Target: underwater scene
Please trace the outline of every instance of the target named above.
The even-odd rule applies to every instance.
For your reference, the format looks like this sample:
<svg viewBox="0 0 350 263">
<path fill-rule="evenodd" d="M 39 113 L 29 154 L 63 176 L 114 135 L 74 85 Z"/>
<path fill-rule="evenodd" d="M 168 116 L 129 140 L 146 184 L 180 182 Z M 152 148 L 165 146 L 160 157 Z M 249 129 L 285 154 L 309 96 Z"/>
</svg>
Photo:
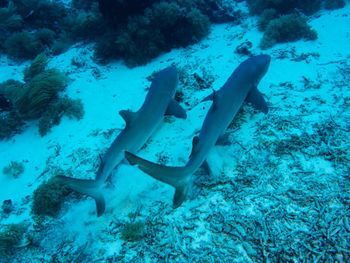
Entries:
<svg viewBox="0 0 350 263">
<path fill-rule="evenodd" d="M 350 0 L 0 0 L 0 263 L 73 262 L 179 262 L 183 263 L 242 262 L 350 262 Z"/>
</svg>

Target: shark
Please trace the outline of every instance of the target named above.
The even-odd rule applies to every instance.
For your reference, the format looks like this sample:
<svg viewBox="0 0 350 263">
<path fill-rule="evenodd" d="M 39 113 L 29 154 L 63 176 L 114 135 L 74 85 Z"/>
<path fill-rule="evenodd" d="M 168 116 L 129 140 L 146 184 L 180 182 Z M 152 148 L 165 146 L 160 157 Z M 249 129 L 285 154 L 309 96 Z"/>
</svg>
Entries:
<svg viewBox="0 0 350 263">
<path fill-rule="evenodd" d="M 234 118 L 244 102 L 249 102 L 256 108 L 266 114 L 268 111 L 268 106 L 262 94 L 257 88 L 260 81 L 264 76 L 268 70 L 271 59 L 269 55 L 258 55 L 249 58 L 240 64 L 234 71 L 222 87 L 202 100 L 205 101 L 212 100 L 212 103 L 206 115 L 198 136 L 193 137 L 192 144 L 192 150 L 187 163 L 183 166 L 174 167 L 161 165 L 144 159 L 128 151 L 125 152 L 125 156 L 131 165 L 136 165 L 145 173 L 158 180 L 175 188 L 173 200 L 173 207 L 177 208 L 184 202 L 193 184 L 195 170 L 204 165 L 210 151 L 222 137 L 225 137 L 225 131 Z"/>
<path fill-rule="evenodd" d="M 66 186 L 77 192 L 87 195 L 93 198 L 96 204 L 97 216 L 101 216 L 104 212 L 106 206 L 102 188 L 104 184 L 111 174 L 114 169 L 124 160 L 124 151 L 137 152 L 146 142 L 151 135 L 158 127 L 165 115 L 172 115 L 179 118 L 186 119 L 187 115 L 185 111 L 174 98 L 178 81 L 178 75 L 175 66 L 170 66 L 155 74 L 150 87 L 143 104 L 139 110 L 135 112 L 128 110 L 121 110 L 119 113 L 125 122 L 125 128 L 119 133 L 105 153 L 101 158 L 101 162 L 96 174 L 95 180 L 80 179 L 63 176 L 56 176 L 57 182 Z"/>
</svg>

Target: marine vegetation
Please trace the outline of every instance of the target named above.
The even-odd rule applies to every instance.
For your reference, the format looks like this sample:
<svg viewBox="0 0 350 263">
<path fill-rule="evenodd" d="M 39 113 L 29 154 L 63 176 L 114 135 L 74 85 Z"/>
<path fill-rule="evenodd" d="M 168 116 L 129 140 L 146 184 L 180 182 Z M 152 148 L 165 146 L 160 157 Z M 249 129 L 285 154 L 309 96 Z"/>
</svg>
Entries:
<svg viewBox="0 0 350 263">
<path fill-rule="evenodd" d="M 250 13 L 259 16 L 258 21 L 258 27 L 260 31 L 264 31 L 264 36 L 261 42 L 261 47 L 265 49 L 271 47 L 277 43 L 292 42 L 300 39 L 313 40 L 317 39 L 317 32 L 308 25 L 307 16 L 313 15 L 323 7 L 326 9 L 337 9 L 345 6 L 344 0 L 335 1 L 329 0 L 246 0 Z"/>
<path fill-rule="evenodd" d="M 277 13 L 281 15 L 286 14 L 292 13 L 296 10 L 299 10 L 305 14 L 309 15 L 315 13 L 321 9 L 321 4 L 322 0 L 247 0 L 248 8 L 249 6 L 249 11 L 253 14 L 261 14 L 264 10 L 269 9 L 275 9 Z"/>
<path fill-rule="evenodd" d="M 24 167 L 23 163 L 15 161 L 11 161 L 10 164 L 9 164 L 3 168 L 3 174 L 10 176 L 14 178 L 18 178 L 24 171 Z"/>
<path fill-rule="evenodd" d="M 122 58 L 128 66 L 133 66 L 146 63 L 163 52 L 168 51 L 172 48 L 179 47 L 183 47 L 196 42 L 205 36 L 209 31 L 209 18 L 198 9 L 192 6 L 188 7 L 176 2 L 163 1 L 163 2 L 153 4 L 152 6 L 144 10 L 143 15 L 134 16 L 129 18 L 127 24 L 120 29 L 120 33 L 110 34 L 110 38 L 103 39 L 97 43 L 95 55 L 98 59 L 102 60 L 114 58 Z M 109 52 L 106 52 L 105 47 L 108 47 Z"/>
<path fill-rule="evenodd" d="M 59 124 L 63 115 L 67 116 L 70 119 L 74 119 L 81 120 L 84 114 L 84 110 L 83 105 L 80 99 L 72 99 L 66 96 L 60 98 L 54 103 L 52 103 L 46 112 L 42 114 L 38 124 L 40 136 L 44 136 L 49 132 L 53 126 L 59 125 Z"/>
<path fill-rule="evenodd" d="M 12 111 L 2 112 L 0 110 L 0 139 L 8 139 L 17 134 L 22 132 L 24 124 L 24 122 L 22 119 L 16 112 Z"/>
<path fill-rule="evenodd" d="M 43 183 L 34 191 L 33 196 L 32 209 L 32 213 L 37 216 L 45 216 L 56 217 L 60 211 L 65 198 L 71 191 L 65 186 L 59 183 L 53 178 Z"/>
<path fill-rule="evenodd" d="M 124 225 L 121 231 L 121 239 L 125 241 L 131 242 L 135 242 L 141 240 L 145 235 L 145 223 L 141 221 L 137 221 L 133 222 L 129 222 Z"/>
<path fill-rule="evenodd" d="M 345 0 L 325 0 L 325 9 L 332 10 L 343 8 L 346 5 Z"/>
<path fill-rule="evenodd" d="M 104 0 L 74 1 L 69 5 L 65 5 L 60 2 L 44 0 L 16 0 L 4 3 L 0 9 L 0 29 L 2 33 L 0 39 L 0 49 L 12 58 L 21 60 L 31 59 L 43 52 L 57 54 L 64 51 L 71 45 L 79 41 L 96 41 L 95 56 L 98 61 L 103 62 L 115 59 L 123 59 L 129 66 L 133 66 L 146 63 L 163 52 L 168 51 L 172 48 L 186 46 L 198 41 L 209 33 L 209 21 L 217 23 L 240 20 L 240 12 L 236 11 L 223 1 L 205 0 L 186 1 L 180 0 L 173 1 L 167 0 L 158 1 L 152 0 L 143 1 L 135 0 L 124 1 Z"/>
<path fill-rule="evenodd" d="M 0 93 L 9 103 L 11 107 L 8 107 L 7 111 L 1 113 L 0 123 L 8 124 L 0 126 L 0 138 L 7 138 L 19 132 L 24 121 L 36 119 L 40 119 L 39 124 L 39 131 L 42 136 L 46 134 L 52 126 L 59 124 L 61 118 L 65 115 L 71 118 L 81 119 L 84 113 L 83 106 L 80 100 L 73 100 L 65 96 L 59 95 L 64 89 L 67 84 L 67 78 L 63 73 L 56 69 L 47 69 L 48 58 L 43 54 L 39 54 L 34 60 L 31 65 L 24 70 L 24 82 L 13 80 L 6 81 L 0 84 Z"/>
<path fill-rule="evenodd" d="M 10 224 L 8 225 L 4 225 L 0 227 L 0 257 L 4 257 L 8 255 L 12 254 L 17 247 L 22 246 L 21 242 L 27 229 L 27 228 L 26 224 Z"/>
<path fill-rule="evenodd" d="M 290 14 L 288 15 L 284 15 L 278 18 L 272 20 L 267 26 L 260 44 L 261 48 L 265 49 L 271 47 L 277 43 L 289 42 L 296 41 L 300 39 L 313 40 L 317 39 L 317 32 L 308 25 L 306 19 L 299 15 L 295 14 Z"/>
</svg>

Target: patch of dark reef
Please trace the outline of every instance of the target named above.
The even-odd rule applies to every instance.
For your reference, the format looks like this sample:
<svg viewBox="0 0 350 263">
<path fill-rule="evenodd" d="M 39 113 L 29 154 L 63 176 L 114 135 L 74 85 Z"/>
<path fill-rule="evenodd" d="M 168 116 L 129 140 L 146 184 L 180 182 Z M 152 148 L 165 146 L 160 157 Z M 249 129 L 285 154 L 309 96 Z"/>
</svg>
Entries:
<svg viewBox="0 0 350 263">
<path fill-rule="evenodd" d="M 81 119 L 84 113 L 83 106 L 80 100 L 74 100 L 61 95 L 67 84 L 67 77 L 61 72 L 56 69 L 47 69 L 48 60 L 44 54 L 40 54 L 34 60 L 30 66 L 25 69 L 24 74 L 24 82 L 17 81 L 12 79 L 6 81 L 0 84 L 0 96 L 5 103 L 2 103 L 3 106 L 0 111 L 0 139 L 6 139 L 11 137 L 17 133 L 21 132 L 25 122 L 32 120 L 38 120 L 40 136 L 44 136 L 55 125 L 59 124 L 62 117 L 65 115 L 71 118 Z"/>
<path fill-rule="evenodd" d="M 346 5 L 344 0 L 335 1 L 323 0 L 252 0 L 246 0 L 250 13 L 259 16 L 258 25 L 259 30 L 264 32 L 263 38 L 260 44 L 261 48 L 266 49 L 271 47 L 278 43 L 291 42 L 302 39 L 309 40 L 313 40 L 317 39 L 317 33 L 308 23 L 308 17 L 318 12 L 323 8 L 330 10 L 342 8 Z"/>
<path fill-rule="evenodd" d="M 95 59 L 101 62 L 107 62 L 111 60 L 120 59 L 124 60 L 128 66 L 134 66 L 146 63 L 160 54 L 173 48 L 184 47 L 197 42 L 208 34 L 211 22 L 218 23 L 232 21 L 239 21 L 241 16 L 239 11 L 234 10 L 222 1 L 212 0 L 193 0 L 177 1 L 163 0 L 148 0 L 144 1 L 136 0 L 121 1 L 105 0 L 91 0 L 87 1 L 73 0 L 68 6 L 59 1 L 37 0 L 13 0 L 2 4 L 0 8 L 0 51 L 17 60 L 33 59 L 42 52 L 57 54 L 62 53 L 73 44 L 79 41 L 86 41 L 96 43 L 95 50 Z"/>
</svg>

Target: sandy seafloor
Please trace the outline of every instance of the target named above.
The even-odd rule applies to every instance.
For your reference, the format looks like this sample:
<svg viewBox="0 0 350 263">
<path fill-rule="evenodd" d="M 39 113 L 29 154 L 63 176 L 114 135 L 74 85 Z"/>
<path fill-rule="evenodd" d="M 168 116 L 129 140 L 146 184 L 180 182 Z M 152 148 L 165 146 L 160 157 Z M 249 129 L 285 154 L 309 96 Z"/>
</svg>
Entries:
<svg viewBox="0 0 350 263">
<path fill-rule="evenodd" d="M 71 80 L 66 90 L 67 95 L 83 100 L 85 115 L 81 121 L 65 119 L 45 137 L 40 137 L 36 123 L 29 123 L 23 133 L 0 143 L 0 169 L 12 161 L 24 162 L 25 171 L 18 179 L 0 175 L 0 202 L 11 198 L 16 210 L 8 217 L 0 216 L 0 224 L 27 222 L 32 241 L 28 246 L 16 249 L 10 257 L 0 259 L 1 262 L 277 262 L 290 260 L 296 262 L 350 262 L 350 135 L 350 14 L 349 3 L 345 8 L 335 11 L 322 11 L 312 17 L 310 23 L 318 31 L 319 39 L 312 42 L 299 41 L 294 43 L 280 44 L 263 52 L 257 47 L 262 35 L 256 28 L 256 17 L 245 19 L 241 25 L 225 24 L 212 26 L 210 35 L 198 44 L 162 55 L 147 65 L 129 69 L 119 61 L 103 67 L 92 62 L 92 47 L 80 44 L 50 61 L 50 65 L 67 73 Z M 153 72 L 174 63 L 178 68 L 180 76 L 179 88 L 184 94 L 184 105 L 188 112 L 188 118 L 184 120 L 168 117 L 142 150 L 138 154 L 147 159 L 171 165 L 184 165 L 191 150 L 192 138 L 200 128 L 211 102 L 199 102 L 214 89 L 219 89 L 239 63 L 248 58 L 234 53 L 235 47 L 246 40 L 253 42 L 252 54 L 266 53 L 272 56 L 271 66 L 258 87 L 266 96 L 270 110 L 267 115 L 257 112 L 247 105 L 229 128 L 231 145 L 215 147 L 208 159 L 211 175 L 198 171 L 194 188 L 188 200 L 177 210 L 172 209 L 173 188 L 151 178 L 126 163 L 120 164 L 106 188 L 107 211 L 102 217 L 96 217 L 94 200 L 87 198 L 68 198 L 58 218 L 46 218 L 39 226 L 30 213 L 32 192 L 44 181 L 55 175 L 59 169 L 71 173 L 78 178 L 93 178 L 99 159 L 125 124 L 117 112 L 122 109 L 138 110 L 151 83 L 146 79 Z M 129 213 L 136 213 L 136 220 L 145 223 L 145 235 L 141 240 L 134 242 L 123 241 L 120 234 L 124 224 L 130 221 Z M 28 63 L 18 65 L 5 57 L 0 56 L 0 82 L 12 78 L 21 80 L 23 70 Z M 204 89 L 195 84 L 194 72 L 213 85 Z M 78 67 L 72 65 L 72 59 L 79 59 L 82 65 Z"/>
</svg>

